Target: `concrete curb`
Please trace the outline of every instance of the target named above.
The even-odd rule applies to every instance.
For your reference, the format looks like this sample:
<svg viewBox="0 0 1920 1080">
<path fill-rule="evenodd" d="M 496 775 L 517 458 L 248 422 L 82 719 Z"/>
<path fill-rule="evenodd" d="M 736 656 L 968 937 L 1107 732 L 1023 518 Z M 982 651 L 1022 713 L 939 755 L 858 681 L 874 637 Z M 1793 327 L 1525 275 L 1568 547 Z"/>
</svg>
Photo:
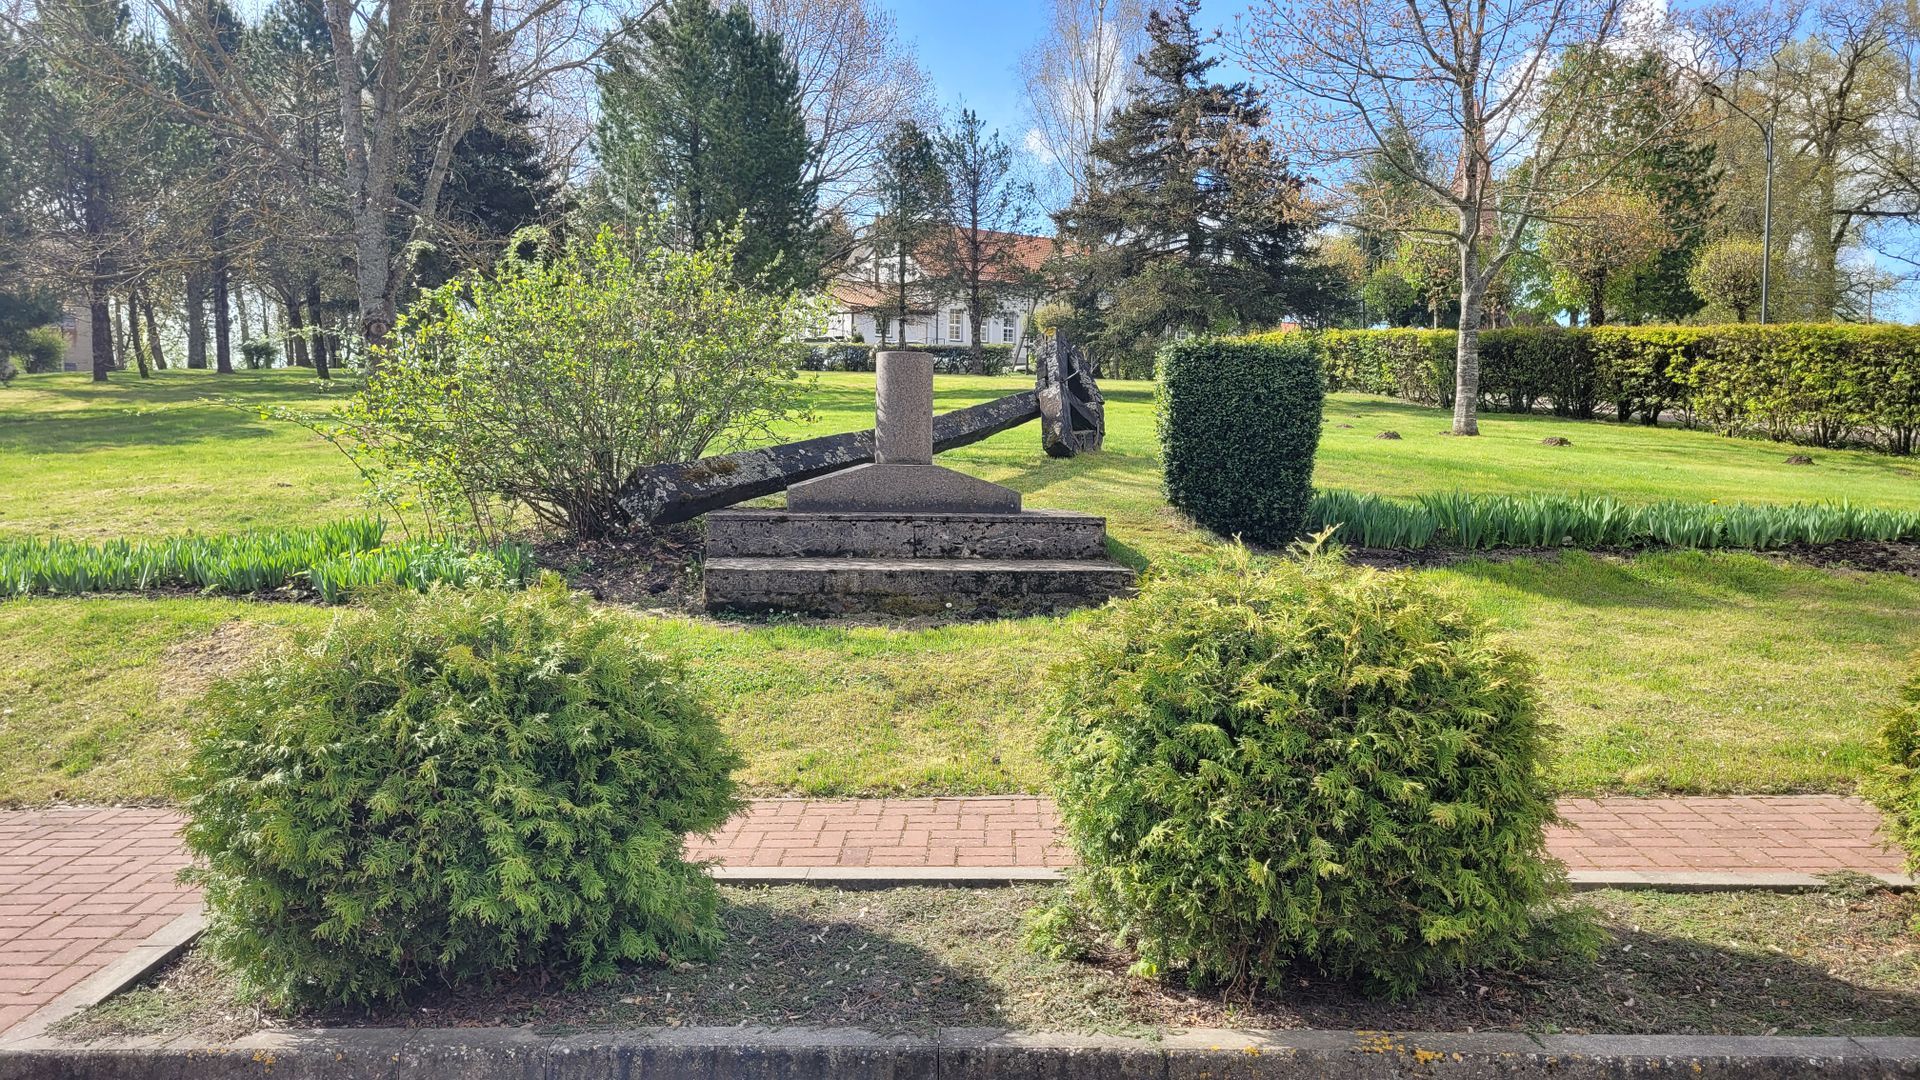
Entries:
<svg viewBox="0 0 1920 1080">
<path fill-rule="evenodd" d="M 1676 892 L 1755 891 L 1792 892 L 1820 891 L 1828 886 L 1826 879 L 1816 874 L 1792 872 L 1617 870 L 1569 870 L 1569 883 L 1575 891 L 1606 889 L 1649 890 Z M 1904 891 L 1916 888 L 1916 879 L 1910 875 L 1879 872 L 1848 871 L 1877 881 L 1889 889 Z"/>
<path fill-rule="evenodd" d="M 54 1025 L 107 999 L 135 984 L 153 970 L 180 953 L 201 933 L 205 925 L 204 909 L 197 909 L 179 916 L 130 950 L 13 1026 L 0 1033 L 0 1050 L 14 1044 L 38 1038 Z"/>
<path fill-rule="evenodd" d="M 843 1028 L 653 1028 L 547 1037 L 526 1029 L 376 1029 L 262 1033 L 224 1046 L 182 1039 L 71 1047 L 42 1039 L 0 1050 L 0 1080 L 219 1080 L 270 1075 L 285 1080 L 434 1077 L 438 1080 L 578 1080 L 637 1077 L 653 1080 L 922 1080 L 1042 1080 L 1188 1080 L 1441 1077 L 1476 1078 L 1662 1076 L 1763 1078 L 1912 1076 L 1920 1073 L 1920 1038 L 1600 1036 L 1303 1031 L 1257 1032 L 1194 1029 L 1157 1040 L 1011 1033 L 992 1029 L 941 1029 L 929 1035 L 883 1035 Z"/>
</svg>

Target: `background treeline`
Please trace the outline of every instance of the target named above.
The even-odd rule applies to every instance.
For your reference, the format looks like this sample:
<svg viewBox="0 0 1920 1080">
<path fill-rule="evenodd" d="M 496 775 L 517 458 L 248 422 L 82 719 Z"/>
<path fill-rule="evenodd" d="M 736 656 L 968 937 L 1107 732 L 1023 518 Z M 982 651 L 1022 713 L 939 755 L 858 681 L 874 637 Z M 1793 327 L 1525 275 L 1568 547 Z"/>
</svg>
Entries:
<svg viewBox="0 0 1920 1080">
<path fill-rule="evenodd" d="M 1721 430 L 1823 446 L 1865 441 L 1905 455 L 1920 446 L 1920 328 L 1887 325 L 1793 324 L 1629 327 L 1526 327 L 1485 331 L 1480 337 L 1483 407 L 1516 412 L 1543 410 L 1578 419 L 1606 415 L 1650 424 L 1664 418 Z M 1388 395 L 1421 404 L 1451 406 L 1454 390 L 1455 332 L 1451 330 L 1337 330 L 1315 333 L 1261 335 L 1257 340 L 1304 339 L 1319 357 L 1330 388 Z"/>
</svg>

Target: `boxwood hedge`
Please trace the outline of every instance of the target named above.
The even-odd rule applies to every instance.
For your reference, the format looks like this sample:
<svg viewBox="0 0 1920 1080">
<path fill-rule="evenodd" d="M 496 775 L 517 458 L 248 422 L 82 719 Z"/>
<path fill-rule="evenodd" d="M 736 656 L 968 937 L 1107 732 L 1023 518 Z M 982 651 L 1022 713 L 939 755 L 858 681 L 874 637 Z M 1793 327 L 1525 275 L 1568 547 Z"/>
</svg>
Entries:
<svg viewBox="0 0 1920 1080">
<path fill-rule="evenodd" d="M 1267 341 L 1189 340 L 1167 345 L 1158 356 L 1159 432 L 1166 495 L 1172 505 L 1212 531 L 1265 544 L 1284 543 L 1301 536 L 1307 521 L 1314 459 L 1321 431 L 1324 390 L 1318 359 L 1305 338 L 1293 337 Z"/>
</svg>

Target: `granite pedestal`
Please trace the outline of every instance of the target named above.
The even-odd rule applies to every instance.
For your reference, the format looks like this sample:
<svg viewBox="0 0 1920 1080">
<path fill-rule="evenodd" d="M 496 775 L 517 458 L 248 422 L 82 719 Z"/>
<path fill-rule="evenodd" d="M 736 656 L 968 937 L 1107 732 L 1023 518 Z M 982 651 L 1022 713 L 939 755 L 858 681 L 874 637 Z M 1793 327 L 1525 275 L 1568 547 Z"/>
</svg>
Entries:
<svg viewBox="0 0 1920 1080">
<path fill-rule="evenodd" d="M 784 611 L 828 615 L 874 613 L 903 615 L 1025 613 L 1099 603 L 1132 590 L 1134 573 L 1106 557 L 1104 518 L 1051 511 L 1023 511 L 1019 493 L 933 463 L 932 361 L 926 353 L 882 352 L 877 359 L 875 461 L 790 486 L 784 511 L 722 511 L 707 515 L 706 602 L 710 610 L 754 613 Z"/>
</svg>

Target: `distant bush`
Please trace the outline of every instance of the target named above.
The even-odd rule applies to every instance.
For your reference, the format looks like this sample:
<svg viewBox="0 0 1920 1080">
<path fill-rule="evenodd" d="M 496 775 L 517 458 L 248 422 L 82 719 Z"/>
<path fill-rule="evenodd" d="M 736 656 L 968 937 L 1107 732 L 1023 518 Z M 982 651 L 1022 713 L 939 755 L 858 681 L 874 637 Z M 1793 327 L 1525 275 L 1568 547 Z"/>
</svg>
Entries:
<svg viewBox="0 0 1920 1080">
<path fill-rule="evenodd" d="M 27 373 L 34 374 L 62 371 L 66 350 L 66 341 L 61 331 L 53 327 L 40 327 L 27 332 L 22 339 L 20 350 Z"/>
<path fill-rule="evenodd" d="M 497 585 L 522 585 L 534 571 L 531 553 L 522 545 L 506 544 L 477 552 L 446 542 L 383 543 L 384 523 L 377 519 L 358 519 L 311 527 L 208 536 L 186 535 L 150 541 L 121 540 L 92 543 L 56 539 L 0 538 L 0 597 L 35 594 L 76 595 L 95 592 L 131 592 L 184 587 L 241 595 L 284 589 L 307 590 L 326 603 L 339 603 L 381 585 L 400 585 L 421 590 L 434 583 L 462 584 L 475 580 Z"/>
<path fill-rule="evenodd" d="M 1014 349 L 1011 345 L 982 345 L 980 357 L 975 358 L 968 346 L 916 345 L 903 346 L 888 345 L 885 350 L 900 349 L 928 353 L 933 357 L 936 374 L 998 375 L 1008 370 Z M 882 347 L 856 342 L 850 343 L 814 344 L 800 346 L 802 367 L 811 371 L 844 371 L 867 372 L 875 370 L 875 354 Z"/>
<path fill-rule="evenodd" d="M 1264 544 L 1284 543 L 1299 537 L 1305 530 L 1314 459 L 1321 430 L 1324 392 L 1319 368 L 1306 341 L 1298 339 L 1266 341 L 1187 340 L 1168 345 L 1159 353 L 1159 436 L 1168 502 L 1210 530 Z"/>
<path fill-rule="evenodd" d="M 277 1002 L 369 1002 L 402 998 L 414 990 L 490 982 L 517 972 L 552 973 L 574 986 L 604 980 L 622 963 L 698 958 L 718 941 L 715 889 L 703 870 L 683 858 L 683 836 L 718 827 L 736 807 L 730 773 L 737 763 L 713 718 L 626 619 L 594 611 L 555 581 L 524 593 L 437 589 L 426 594 L 390 593 L 213 692 L 180 785 L 189 819 L 185 833 L 210 910 L 206 945 L 255 991 Z"/>
<path fill-rule="evenodd" d="M 1557 939 L 1539 935 L 1542 906 L 1562 888 L 1561 872 L 1545 855 L 1544 831 L 1554 807 L 1541 773 L 1547 745 L 1530 664 L 1463 609 L 1408 576 L 1351 569 L 1319 554 L 1255 569 L 1244 551 L 1222 570 L 1158 578 L 1135 601 L 1112 607 L 1079 656 L 1056 670 L 1059 700 L 1044 740 L 1063 820 L 1080 864 L 1076 882 L 1093 919 L 1139 949 L 1141 973 L 1183 971 L 1191 982 L 1278 988 L 1300 967 L 1355 981 L 1371 993 L 1398 996 L 1461 968 L 1525 960 Z"/>
<path fill-rule="evenodd" d="M 1481 384 L 1488 406 L 1518 411 L 1547 407 L 1557 414 L 1587 419 L 1606 407 L 1616 419 L 1653 423 L 1672 409 L 1729 434 L 1753 434 L 1826 446 L 1849 440 L 1870 441 L 1902 455 L 1920 450 L 1920 326 L 1829 324 L 1726 325 L 1722 326 L 1631 326 L 1507 328 L 1481 334 Z M 1324 369 L 1331 389 L 1383 394 L 1426 405 L 1450 405 L 1454 384 L 1452 331 L 1379 330 L 1259 335 L 1246 340 L 1270 341 L 1293 336 L 1309 341 Z"/>
<path fill-rule="evenodd" d="M 1865 786 L 1865 793 L 1886 813 L 1888 832 L 1906 850 L 1909 869 L 1920 872 L 1920 651 L 1912 656 L 1909 675 L 1899 694 L 1899 698 L 1880 733 L 1882 763 Z"/>
<path fill-rule="evenodd" d="M 1329 489 L 1315 493 L 1309 515 L 1310 530 L 1336 529 L 1336 541 L 1372 548 L 1417 549 L 1432 547 L 1467 549 L 1570 546 L 1589 549 L 1659 546 L 1767 550 L 1798 544 L 1827 544 L 1850 540 L 1894 541 L 1920 539 L 1920 512 L 1854 506 L 1845 502 L 1826 504 L 1773 504 L 1661 502 L 1633 505 L 1606 496 L 1512 495 L 1436 492 L 1405 500 Z"/>
<path fill-rule="evenodd" d="M 604 535 L 628 522 L 618 498 L 636 468 L 740 447 L 802 411 L 804 385 L 787 338 L 819 317 L 814 301 L 743 286 L 733 275 L 738 237 L 721 237 L 699 251 L 684 251 L 666 243 L 653 222 L 631 235 L 609 228 L 533 262 L 508 255 L 492 272 L 469 274 L 425 295 L 403 318 L 359 396 L 342 414 L 345 429 L 338 440 L 397 480 L 416 484 L 437 507 L 451 514 L 484 518 L 500 503 L 524 507 L 540 520 L 585 537 Z"/>
<path fill-rule="evenodd" d="M 280 354 L 278 346 L 274 342 L 255 339 L 243 342 L 240 349 L 244 367 L 250 370 L 262 370 L 272 368 L 278 360 Z"/>
</svg>

